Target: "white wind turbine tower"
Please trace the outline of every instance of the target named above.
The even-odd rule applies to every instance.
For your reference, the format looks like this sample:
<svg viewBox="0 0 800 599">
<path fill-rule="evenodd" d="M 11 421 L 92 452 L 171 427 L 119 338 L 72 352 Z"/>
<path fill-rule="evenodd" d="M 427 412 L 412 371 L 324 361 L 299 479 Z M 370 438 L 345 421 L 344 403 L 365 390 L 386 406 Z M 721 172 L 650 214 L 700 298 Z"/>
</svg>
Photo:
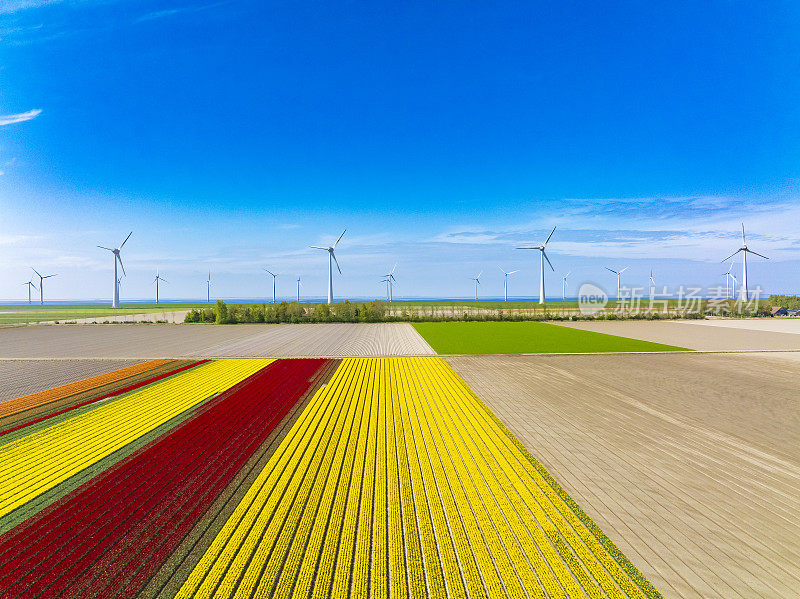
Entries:
<svg viewBox="0 0 800 599">
<path fill-rule="evenodd" d="M 730 282 L 731 272 L 734 262 L 732 261 L 729 266 L 728 272 L 723 273 L 723 277 L 725 278 L 726 288 L 726 299 L 730 299 L 731 296 L 730 291 Z"/>
<path fill-rule="evenodd" d="M 546 245 L 549 241 L 556 228 L 554 225 L 553 229 L 543 244 L 539 246 L 531 246 L 519 247 L 515 249 L 519 249 L 540 250 L 540 293 L 539 304 L 545 304 L 545 287 L 544 264 L 545 259 L 553 271 L 555 270 L 546 255 L 545 250 Z"/>
<path fill-rule="evenodd" d="M 210 269 L 208 273 L 207 284 L 207 303 L 210 303 L 210 291 L 212 283 Z"/>
<path fill-rule="evenodd" d="M 160 275 L 158 270 L 157 268 L 157 273 L 155 278 L 153 282 L 155 283 L 156 287 L 156 304 L 159 304 L 159 282 L 162 281 L 166 283 L 169 283 L 164 278 L 160 277 Z"/>
<path fill-rule="evenodd" d="M 300 301 L 300 292 L 301 282 L 301 278 L 298 274 L 297 281 L 297 302 L 299 305 Z"/>
<path fill-rule="evenodd" d="M 380 282 L 382 282 L 386 283 L 386 299 L 388 303 L 390 300 L 390 283 L 391 283 L 390 279 L 386 278 L 380 280 Z"/>
<path fill-rule="evenodd" d="M 508 272 L 504 271 L 501 267 L 498 266 L 498 267 L 504 275 L 504 301 L 508 302 L 507 283 L 508 276 L 513 274 L 519 272 L 519 270 L 515 270 Z"/>
<path fill-rule="evenodd" d="M 653 301 L 655 294 L 655 282 L 652 269 L 650 271 L 649 281 L 650 293 L 650 298 L 651 302 Z"/>
<path fill-rule="evenodd" d="M 34 285 L 30 279 L 28 282 L 22 284 L 27 286 L 28 288 L 28 303 L 31 304 L 31 288 L 32 286 L 35 290 L 36 289 L 38 288 Z"/>
<path fill-rule="evenodd" d="M 735 286 L 737 284 L 738 280 L 732 272 L 729 275 L 732 280 L 731 285 L 731 297 L 735 299 L 736 295 Z"/>
<path fill-rule="evenodd" d="M 276 279 L 278 275 L 278 274 L 273 273 L 267 269 L 265 267 L 265 272 L 266 272 L 273 277 L 273 293 L 272 304 L 276 303 Z"/>
<path fill-rule="evenodd" d="M 741 288 L 742 301 L 748 301 L 747 272 L 747 252 L 751 253 L 766 259 L 769 259 L 767 257 L 757 253 L 747 247 L 745 237 L 745 230 L 743 222 L 742 225 L 742 245 L 739 249 L 721 262 L 724 262 L 731 258 L 740 252 L 743 254 L 743 268 L 742 272 L 743 280 Z"/>
<path fill-rule="evenodd" d="M 390 304 L 393 300 L 393 286 L 396 282 L 396 278 L 394 277 L 394 273 L 396 269 L 397 264 L 396 262 L 391 272 L 384 275 L 387 283 L 387 298 Z"/>
<path fill-rule="evenodd" d="M 480 278 L 482 274 L 483 270 L 475 277 L 470 279 L 475 281 L 475 300 L 477 303 L 478 299 L 478 286 L 480 283 Z"/>
<path fill-rule="evenodd" d="M 39 290 L 40 292 L 40 304 L 43 305 L 43 281 L 44 279 L 53 277 L 58 275 L 54 274 L 44 276 L 42 275 L 32 267 L 31 267 L 34 272 L 39 276 L 40 280 Z"/>
<path fill-rule="evenodd" d="M 630 267 L 626 267 L 618 271 L 614 270 L 610 268 L 606 267 L 606 269 L 617 275 L 617 300 L 621 299 L 620 298 L 621 284 L 621 274 L 626 271 Z"/>
<path fill-rule="evenodd" d="M 572 273 L 571 272 L 570 270 L 567 274 L 562 277 L 562 303 L 565 303 L 566 290 L 567 280 L 568 276 Z"/>
<path fill-rule="evenodd" d="M 309 246 L 312 248 L 326 250 L 329 254 L 329 266 L 328 289 L 328 299 L 327 303 L 329 304 L 333 303 L 333 282 L 332 265 L 334 261 L 340 274 L 342 273 L 334 252 L 335 248 L 347 230 L 345 229 L 333 245 L 328 247 L 316 246 Z"/>
<path fill-rule="evenodd" d="M 119 280 L 117 268 L 118 261 L 124 276 L 125 270 L 120 255 L 120 251 L 132 234 L 132 230 L 129 234 L 118 248 L 114 249 L 98 245 L 97 247 L 110 251 L 114 256 L 114 290 L 112 308 L 119 308 Z"/>
</svg>

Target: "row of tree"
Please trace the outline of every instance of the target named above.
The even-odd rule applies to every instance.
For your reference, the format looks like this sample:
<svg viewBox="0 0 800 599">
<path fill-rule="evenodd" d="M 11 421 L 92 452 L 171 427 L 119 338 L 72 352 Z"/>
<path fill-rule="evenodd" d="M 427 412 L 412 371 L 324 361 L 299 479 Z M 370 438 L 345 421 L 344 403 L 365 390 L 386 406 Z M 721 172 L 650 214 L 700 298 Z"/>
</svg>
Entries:
<svg viewBox="0 0 800 599">
<path fill-rule="evenodd" d="M 227 304 L 219 299 L 212 308 L 193 309 L 186 314 L 185 323 L 198 323 L 233 324 L 240 323 L 308 323 L 403 322 L 442 321 L 512 321 L 535 320 L 608 320 L 627 319 L 654 320 L 676 318 L 704 318 L 706 314 L 716 314 L 732 316 L 763 316 L 769 314 L 772 305 L 791 307 L 800 303 L 800 296 L 773 296 L 767 300 L 760 301 L 757 307 L 750 306 L 739 312 L 739 304 L 732 299 L 721 306 L 700 305 L 694 310 L 672 310 L 665 313 L 642 311 L 633 313 L 609 311 L 595 315 L 543 311 L 532 314 L 490 310 L 464 312 L 454 311 L 446 312 L 434 309 L 429 312 L 416 310 L 388 313 L 385 302 L 352 303 L 347 300 L 329 305 L 325 303 L 305 304 L 294 302 L 251 304 Z M 796 303 L 788 305 L 777 300 L 787 297 Z"/>
<path fill-rule="evenodd" d="M 185 322 L 226 324 L 245 323 L 307 323 L 330 322 L 379 322 L 385 320 L 386 307 L 382 301 L 374 301 L 367 303 L 352 303 L 347 300 L 330 305 L 324 303 L 314 304 L 303 304 L 295 302 L 284 302 L 272 304 L 227 304 L 219 299 L 213 308 L 193 309 L 185 316 Z"/>
<path fill-rule="evenodd" d="M 771 295 L 768 300 L 771 305 L 777 307 L 781 307 L 789 309 L 800 309 L 800 296 L 796 295 Z"/>
</svg>

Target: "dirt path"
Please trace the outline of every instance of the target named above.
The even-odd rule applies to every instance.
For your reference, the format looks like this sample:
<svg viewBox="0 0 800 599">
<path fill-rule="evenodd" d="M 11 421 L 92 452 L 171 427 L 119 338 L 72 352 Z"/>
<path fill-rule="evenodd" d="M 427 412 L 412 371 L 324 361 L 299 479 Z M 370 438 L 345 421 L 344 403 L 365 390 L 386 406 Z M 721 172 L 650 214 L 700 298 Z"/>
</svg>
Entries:
<svg viewBox="0 0 800 599">
<path fill-rule="evenodd" d="M 800 584 L 800 450 L 796 441 L 800 423 L 797 390 L 800 386 L 800 362 L 761 355 L 718 354 L 692 355 L 669 355 L 512 357 L 455 357 L 447 359 L 472 387 L 622 550 L 667 597 L 797 597 Z"/>
</svg>

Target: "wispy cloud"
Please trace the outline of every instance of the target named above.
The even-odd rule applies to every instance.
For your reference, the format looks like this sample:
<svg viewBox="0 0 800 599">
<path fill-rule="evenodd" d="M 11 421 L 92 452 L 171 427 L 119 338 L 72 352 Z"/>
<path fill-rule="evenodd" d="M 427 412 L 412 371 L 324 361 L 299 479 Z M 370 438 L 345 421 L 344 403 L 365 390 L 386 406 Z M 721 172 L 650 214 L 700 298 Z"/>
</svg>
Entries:
<svg viewBox="0 0 800 599">
<path fill-rule="evenodd" d="M 133 21 L 137 23 L 145 22 L 170 17 L 178 14 L 196 12 L 202 11 L 218 7 L 230 3 L 227 1 L 222 1 L 209 4 L 197 5 L 190 5 L 182 7 L 154 11 L 141 16 Z"/>
<path fill-rule="evenodd" d="M 3 126 L 31 120 L 39 116 L 43 110 L 40 109 L 33 109 L 23 113 L 4 115 L 0 115 L 0 126 Z"/>
</svg>

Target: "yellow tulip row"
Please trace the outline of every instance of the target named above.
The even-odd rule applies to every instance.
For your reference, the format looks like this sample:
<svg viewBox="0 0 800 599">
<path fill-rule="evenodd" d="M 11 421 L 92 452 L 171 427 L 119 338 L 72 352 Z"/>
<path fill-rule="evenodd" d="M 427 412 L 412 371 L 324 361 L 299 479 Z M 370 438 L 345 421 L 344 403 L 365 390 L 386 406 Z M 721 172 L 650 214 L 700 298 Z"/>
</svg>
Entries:
<svg viewBox="0 0 800 599">
<path fill-rule="evenodd" d="M 152 385 L 139 389 L 112 402 L 99 404 L 96 408 L 0 447 L 0 518 L 131 442 L 206 399 L 238 383 L 268 364 L 272 360 L 222 360 L 201 365 Z"/>
<path fill-rule="evenodd" d="M 639 598 L 645 595 L 478 399 L 444 361 L 438 358 L 345 359 L 326 387 L 318 391 L 179 591 L 178 597 L 309 597 L 372 596 L 376 599 L 419 597 L 500 597 Z"/>
</svg>

